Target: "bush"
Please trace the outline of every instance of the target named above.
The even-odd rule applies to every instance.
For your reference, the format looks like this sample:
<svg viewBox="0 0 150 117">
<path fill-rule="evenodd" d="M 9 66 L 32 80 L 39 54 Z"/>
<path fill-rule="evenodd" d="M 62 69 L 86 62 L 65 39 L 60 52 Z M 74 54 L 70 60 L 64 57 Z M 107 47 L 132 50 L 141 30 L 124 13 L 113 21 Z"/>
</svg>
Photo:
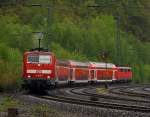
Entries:
<svg viewBox="0 0 150 117">
<path fill-rule="evenodd" d="M 58 44 L 56 43 L 52 43 L 50 46 L 50 47 L 55 54 L 57 58 L 57 59 L 61 59 L 70 60 L 68 59 L 77 60 L 88 60 L 88 58 L 84 55 L 82 53 L 76 52 L 70 52 L 66 50 Z"/>
<path fill-rule="evenodd" d="M 0 43 L 4 43 L 8 45 L 9 47 L 14 48 L 18 48 L 21 52 L 22 50 L 22 52 L 28 48 L 32 47 L 33 46 L 32 35 L 32 30 L 30 26 L 29 25 L 25 25 L 21 24 L 21 23 L 18 17 L 14 15 L 15 16 L 6 16 L 0 17 L 0 38 L 1 36 L 0 41 Z"/>
<path fill-rule="evenodd" d="M 0 86 L 2 90 L 6 90 L 15 89 L 18 87 L 18 80 L 21 76 L 21 67 L 22 63 L 21 65 L 22 58 L 20 52 L 16 49 L 9 48 L 9 47 L 4 44 L 0 44 L 0 75 L 1 73 L 0 82 Z"/>
</svg>

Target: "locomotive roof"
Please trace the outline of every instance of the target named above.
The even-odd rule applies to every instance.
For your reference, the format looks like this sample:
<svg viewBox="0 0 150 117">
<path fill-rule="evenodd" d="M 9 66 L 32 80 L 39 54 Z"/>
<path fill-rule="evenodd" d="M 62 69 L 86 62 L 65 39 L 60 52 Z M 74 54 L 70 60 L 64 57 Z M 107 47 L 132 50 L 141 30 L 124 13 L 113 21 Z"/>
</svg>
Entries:
<svg viewBox="0 0 150 117">
<path fill-rule="evenodd" d="M 131 69 L 131 67 L 119 67 L 117 68 L 124 69 Z"/>
<path fill-rule="evenodd" d="M 24 54 L 33 54 L 36 53 L 34 54 L 41 53 L 48 54 L 52 54 L 51 50 L 50 52 L 49 49 L 45 48 L 34 48 L 30 49 L 30 50 L 25 52 Z"/>
<path fill-rule="evenodd" d="M 112 68 L 116 67 L 116 65 L 111 63 L 98 62 L 90 62 L 90 63 L 93 67 L 102 68 L 106 68 L 106 64 L 107 64 L 107 68 Z"/>
<path fill-rule="evenodd" d="M 51 51 L 47 48 L 31 48 L 30 51 L 41 51 L 45 52 L 49 52 Z"/>
<path fill-rule="evenodd" d="M 52 52 L 39 51 L 28 51 L 24 53 L 27 54 L 34 54 L 35 52 L 35 54 L 39 53 L 52 54 Z"/>
</svg>

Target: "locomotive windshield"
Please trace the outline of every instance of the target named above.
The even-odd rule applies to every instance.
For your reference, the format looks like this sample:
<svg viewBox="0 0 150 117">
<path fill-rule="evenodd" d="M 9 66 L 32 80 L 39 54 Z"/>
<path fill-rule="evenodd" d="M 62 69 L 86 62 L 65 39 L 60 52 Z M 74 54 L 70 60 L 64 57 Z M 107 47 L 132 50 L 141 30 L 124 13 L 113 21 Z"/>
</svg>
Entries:
<svg viewBox="0 0 150 117">
<path fill-rule="evenodd" d="M 132 70 L 128 69 L 120 69 L 121 72 L 130 72 Z"/>
<path fill-rule="evenodd" d="M 45 55 L 29 55 L 28 58 L 28 63 L 37 63 L 46 64 L 50 64 L 51 62 L 51 56 Z"/>
</svg>

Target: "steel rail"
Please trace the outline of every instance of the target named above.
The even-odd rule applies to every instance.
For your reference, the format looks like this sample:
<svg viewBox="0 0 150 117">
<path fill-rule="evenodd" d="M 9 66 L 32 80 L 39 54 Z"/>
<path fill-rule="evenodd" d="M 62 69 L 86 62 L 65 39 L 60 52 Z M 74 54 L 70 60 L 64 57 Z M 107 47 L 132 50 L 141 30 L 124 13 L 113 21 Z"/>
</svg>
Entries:
<svg viewBox="0 0 150 117">
<path fill-rule="evenodd" d="M 150 98 L 150 94 L 142 93 L 135 92 L 131 91 L 126 91 L 126 88 L 125 90 L 122 86 L 120 89 L 116 88 L 111 89 L 109 92 L 114 94 L 125 95 L 137 97 L 148 98 Z M 141 87 L 140 85 L 139 87 Z M 128 88 L 129 88 L 129 87 L 128 86 Z M 132 87 L 131 86 L 131 88 L 132 88 Z M 117 91 L 118 90 L 120 91 Z"/>
<path fill-rule="evenodd" d="M 69 92 L 79 95 L 91 96 L 95 96 L 97 98 L 110 99 L 124 101 L 130 101 L 135 102 L 146 103 L 150 103 L 150 101 L 146 100 L 143 100 L 131 99 L 123 97 L 112 96 L 110 95 L 100 94 L 94 93 L 90 93 L 86 91 L 85 92 L 86 88 L 83 92 L 82 90 L 82 93 L 74 91 L 74 89 L 73 89 Z"/>
<path fill-rule="evenodd" d="M 141 112 L 150 113 L 150 107 L 140 106 L 136 106 L 132 105 L 130 106 L 126 104 L 108 103 L 110 102 L 106 103 L 108 102 L 89 101 L 88 100 L 76 99 L 67 97 L 54 95 L 49 95 L 51 96 L 38 96 L 38 98 L 46 99 L 49 100 L 61 102 L 66 103 L 68 103 L 82 105 L 96 107 L 105 108 L 114 109 L 123 110 L 132 111 Z"/>
</svg>

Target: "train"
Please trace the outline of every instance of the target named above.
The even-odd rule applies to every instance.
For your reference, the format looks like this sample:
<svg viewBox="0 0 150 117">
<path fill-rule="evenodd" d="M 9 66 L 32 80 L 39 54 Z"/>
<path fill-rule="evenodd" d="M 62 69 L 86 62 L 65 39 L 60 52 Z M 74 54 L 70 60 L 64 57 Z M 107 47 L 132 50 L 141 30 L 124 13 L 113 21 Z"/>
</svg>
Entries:
<svg viewBox="0 0 150 117">
<path fill-rule="evenodd" d="M 95 62 L 89 61 L 83 62 L 75 60 L 58 60 L 55 56 L 55 54 L 47 49 L 41 48 L 34 48 L 36 49 L 31 49 L 31 50 L 24 53 L 23 62 L 23 88 L 31 90 L 47 90 L 54 86 L 56 86 L 60 84 L 68 84 L 70 85 L 78 83 L 94 83 L 105 82 L 103 83 L 112 82 L 119 82 L 123 81 L 124 82 L 128 82 L 132 80 L 132 72 L 131 67 L 123 67 L 119 66 L 119 67 L 112 63 L 99 62 Z"/>
</svg>

